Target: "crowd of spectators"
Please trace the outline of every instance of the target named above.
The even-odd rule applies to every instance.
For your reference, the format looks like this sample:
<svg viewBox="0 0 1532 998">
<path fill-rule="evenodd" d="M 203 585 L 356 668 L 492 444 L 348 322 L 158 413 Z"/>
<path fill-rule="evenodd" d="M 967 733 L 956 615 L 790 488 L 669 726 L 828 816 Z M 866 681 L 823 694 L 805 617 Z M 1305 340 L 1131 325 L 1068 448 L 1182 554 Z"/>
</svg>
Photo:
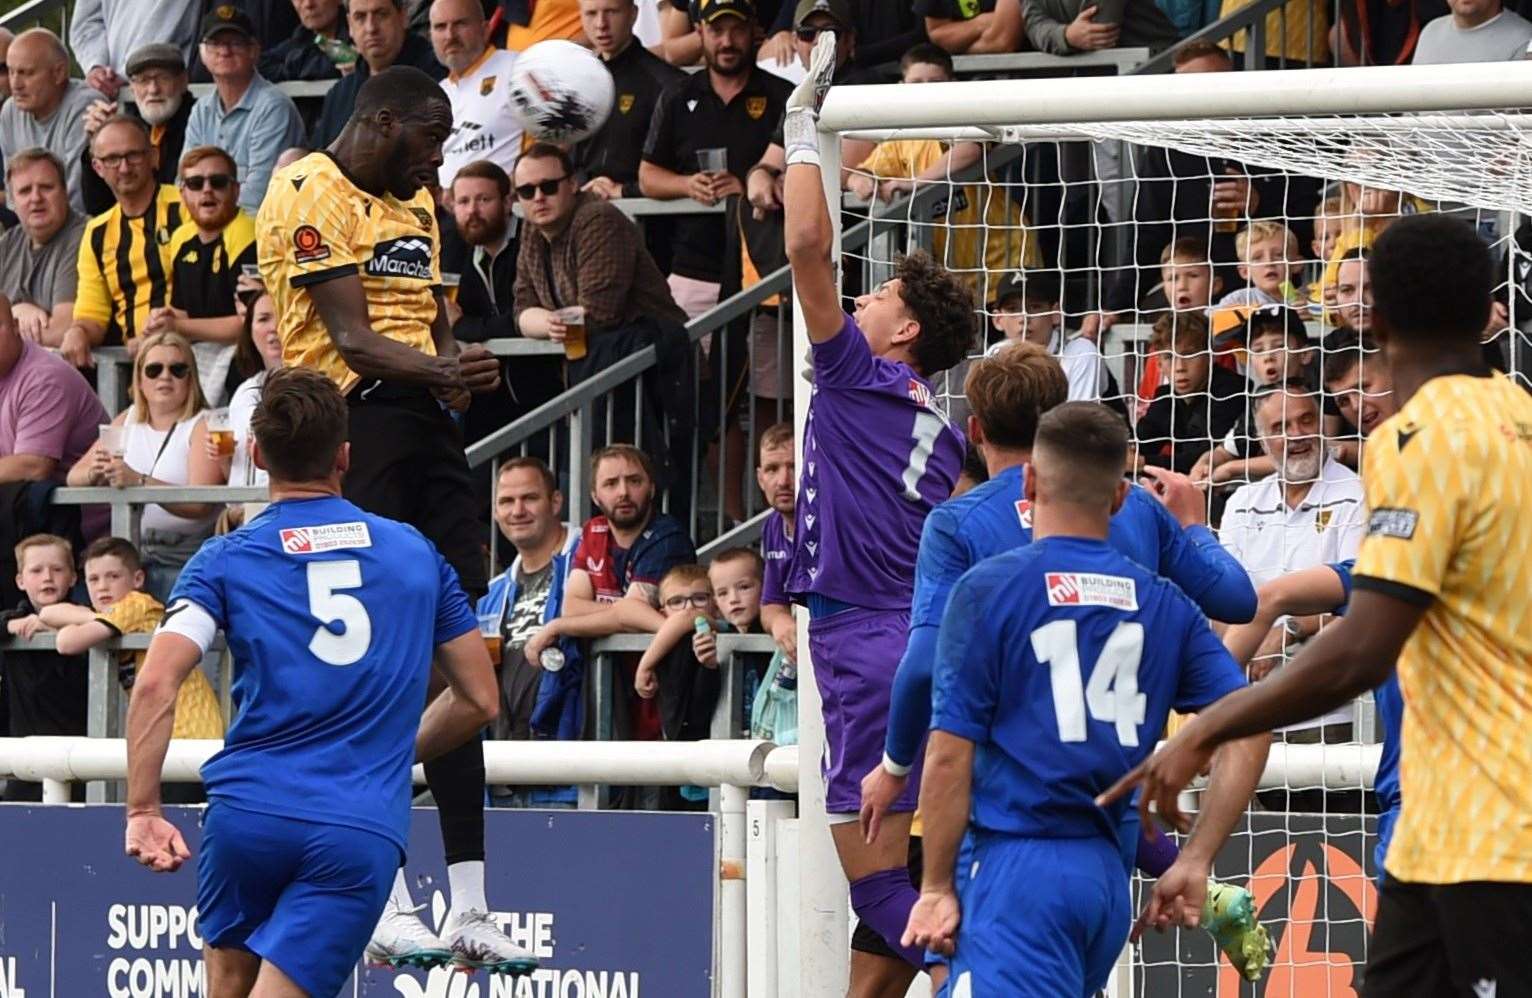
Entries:
<svg viewBox="0 0 1532 998">
<path fill-rule="evenodd" d="M 559 460 L 525 456 L 502 463 L 484 498 L 513 555 L 478 609 L 503 633 L 501 738 L 578 737 L 591 722 L 580 714 L 579 669 L 543 671 L 544 654 L 579 664 L 590 639 L 633 630 L 659 635 L 649 653 L 625 657 L 614 672 L 618 737 L 704 738 L 718 695 L 717 632 L 770 634 L 781 661 L 751 663 L 751 684 L 780 679 L 796 648 L 780 577 L 794 527 L 792 428 L 776 423 L 793 393 L 783 295 L 692 349 L 683 325 L 782 265 L 782 107 L 820 32 L 837 31 L 836 82 L 910 85 L 954 79 L 953 55 L 1034 51 L 1063 56 L 1117 47 L 1167 48 L 1207 22 L 1207 5 L 1165 0 L 628 0 L 230 0 L 80 0 L 66 41 L 43 28 L 0 34 L 0 494 L 18 586 L 5 595 L 12 635 L 58 629 L 60 660 L 80 653 L 61 628 L 89 624 L 124 633 L 108 611 L 136 592 L 150 620 L 188 557 L 212 531 L 233 528 L 254 509 L 174 502 L 146 507 L 138 546 L 74 549 L 104 536 L 100 510 L 71 519 L 45 502 L 50 486 L 262 485 L 249 448 L 249 419 L 266 372 L 283 363 L 273 304 L 255 276 L 256 216 L 275 170 L 338 136 L 366 79 L 394 65 L 416 66 L 440 81 L 455 118 L 438 176 L 443 266 L 459 341 L 585 338 L 584 356 L 515 357 L 496 393 L 476 399 L 464 418 L 465 438 L 479 440 L 650 343 L 696 364 L 703 405 L 727 414 L 715 433 L 700 432 L 726 525 L 769 508 L 759 553 L 727 552 L 701 568 L 681 507 L 691 465 L 657 443 L 697 401 L 661 384 L 611 404 L 610 435 L 590 463 L 590 496 L 561 494 Z M 976 143 L 843 140 L 844 187 L 863 202 L 889 202 L 969 170 L 919 219 L 937 256 L 966 276 L 985 305 L 989 351 L 1031 341 L 1060 359 L 1072 398 L 1112 403 L 1135 428 L 1134 464 L 1180 471 L 1204 488 L 1222 539 L 1257 580 L 1354 555 L 1361 524 L 1360 441 L 1393 407 L 1370 337 L 1367 249 L 1395 217 L 1436 208 L 1401 193 L 1311 179 L 1168 149 L 1131 147 L 1106 180 L 1131 184 L 1131 243 L 1085 308 L 1041 215 L 1016 185 L 982 169 Z M 1343 3 L 1332 27 L 1319 4 L 1291 0 L 1340 62 L 1465 62 L 1522 58 L 1532 43 L 1532 24 L 1496 0 Z M 569 148 L 531 140 L 507 96 L 517 53 L 548 37 L 589 45 L 613 74 L 615 101 L 603 128 Z M 83 687 L 67 676 L 30 689 L 6 654 L 4 705 L 15 733 L 71 733 L 83 724 Z M 129 408 L 108 414 L 92 386 L 115 374 L 96 361 L 101 346 L 124 346 L 132 362 Z M 1151 327 L 1138 364 L 1114 374 L 1102 346 L 1114 323 Z M 1176 50 L 1177 73 L 1234 70 L 1244 51 L 1196 42 Z M 636 223 L 612 201 L 639 198 L 692 203 L 696 210 Z M 1319 623 L 1284 619 L 1262 649 L 1265 670 Z M 572 788 L 497 788 L 503 804 L 572 805 Z M 105 560 L 127 591 L 69 596 Z M 1320 64 L 1331 57 L 1268 30 L 1274 54 Z M 639 790 L 633 804 L 696 807 L 696 793 Z M 279 82 L 330 81 L 322 97 L 291 98 Z M 571 530 L 588 503 L 599 513 Z"/>
</svg>

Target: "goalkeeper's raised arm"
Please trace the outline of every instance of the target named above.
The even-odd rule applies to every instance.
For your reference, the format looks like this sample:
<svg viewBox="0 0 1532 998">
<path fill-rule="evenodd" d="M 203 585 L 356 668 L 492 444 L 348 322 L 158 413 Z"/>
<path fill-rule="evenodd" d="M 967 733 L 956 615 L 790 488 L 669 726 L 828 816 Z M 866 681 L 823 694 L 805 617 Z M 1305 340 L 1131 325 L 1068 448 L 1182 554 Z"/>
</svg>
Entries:
<svg viewBox="0 0 1532 998">
<path fill-rule="evenodd" d="M 822 31 L 811 54 L 809 71 L 787 100 L 783 131 L 787 165 L 784 182 L 785 249 L 808 334 L 813 343 L 828 340 L 840 331 L 845 319 L 839 301 L 832 258 L 833 229 L 821 177 L 817 126 L 818 112 L 833 75 L 836 43 L 834 31 Z"/>
</svg>

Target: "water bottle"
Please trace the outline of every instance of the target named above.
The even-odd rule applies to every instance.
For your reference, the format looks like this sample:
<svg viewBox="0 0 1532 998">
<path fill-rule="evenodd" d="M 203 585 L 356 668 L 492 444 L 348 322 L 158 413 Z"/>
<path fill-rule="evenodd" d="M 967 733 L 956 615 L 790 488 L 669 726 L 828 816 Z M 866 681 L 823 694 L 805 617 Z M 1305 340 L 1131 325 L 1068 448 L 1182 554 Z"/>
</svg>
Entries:
<svg viewBox="0 0 1532 998">
<path fill-rule="evenodd" d="M 539 661 L 542 668 L 549 672 L 557 672 L 563 669 L 566 663 L 565 655 L 559 647 L 551 646 L 542 652 Z"/>
<path fill-rule="evenodd" d="M 698 636 L 712 634 L 712 627 L 707 617 L 699 615 L 695 618 L 694 627 L 695 632 Z"/>
<path fill-rule="evenodd" d="M 355 48 L 338 37 L 334 38 L 329 38 L 322 34 L 316 33 L 314 43 L 329 60 L 338 67 L 344 65 L 353 64 L 357 61 L 359 53 Z"/>
</svg>

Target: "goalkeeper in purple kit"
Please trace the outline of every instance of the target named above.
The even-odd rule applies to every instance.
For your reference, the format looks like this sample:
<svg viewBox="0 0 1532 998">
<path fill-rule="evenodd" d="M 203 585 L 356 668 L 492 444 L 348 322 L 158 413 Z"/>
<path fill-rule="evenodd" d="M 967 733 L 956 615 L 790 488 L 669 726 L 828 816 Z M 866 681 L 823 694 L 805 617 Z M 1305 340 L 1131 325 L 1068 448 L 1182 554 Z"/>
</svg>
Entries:
<svg viewBox="0 0 1532 998">
<path fill-rule="evenodd" d="M 815 385 L 805 431 L 788 594 L 810 610 L 809 641 L 815 679 L 822 697 L 827 746 L 826 799 L 834 839 L 858 917 L 915 967 L 922 954 L 898 943 L 916 896 L 906 868 L 913 790 L 893 805 L 884 836 L 870 846 L 857 831 L 861 777 L 882 758 L 892 679 L 907 637 L 917 547 L 923 522 L 932 507 L 949 497 L 963 460 L 964 438 L 936 406 L 928 378 L 959 363 L 974 345 L 976 325 L 973 297 L 960 281 L 922 253 L 901 260 L 892 279 L 857 300 L 854 316 L 843 313 L 831 256 L 832 225 L 822 185 L 817 142 L 817 109 L 834 68 L 834 32 L 823 31 L 814 50 L 808 76 L 789 99 L 784 124 L 786 250 L 811 346 Z M 853 966 L 853 988 L 874 968 Z"/>
</svg>

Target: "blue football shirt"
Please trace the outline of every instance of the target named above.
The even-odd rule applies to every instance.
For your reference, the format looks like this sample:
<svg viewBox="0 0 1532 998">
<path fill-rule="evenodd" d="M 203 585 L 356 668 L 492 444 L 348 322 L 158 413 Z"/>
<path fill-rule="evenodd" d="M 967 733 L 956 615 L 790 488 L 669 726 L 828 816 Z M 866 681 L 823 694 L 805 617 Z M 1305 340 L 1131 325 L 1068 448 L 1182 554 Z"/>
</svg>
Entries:
<svg viewBox="0 0 1532 998">
<path fill-rule="evenodd" d="M 1396 672 L 1373 690 L 1375 708 L 1383 730 L 1382 750 L 1375 778 L 1374 791 L 1380 811 L 1378 843 L 1375 854 L 1379 870 L 1383 869 L 1383 862 L 1402 800 L 1399 778 L 1399 770 L 1404 704 Z M 1347 604 L 1352 593 L 1352 577 L 1354 559 L 1330 565 L 1340 578 Z M 1334 611 L 1343 615 L 1346 604 L 1344 603 Z"/>
<path fill-rule="evenodd" d="M 1240 670 L 1197 608 L 1179 588 L 1125 557 L 1105 541 L 1054 536 L 986 560 L 965 574 L 952 592 L 940 631 L 933 688 L 933 727 L 976 743 L 971 818 L 974 826 L 994 832 L 1040 838 L 1102 836 L 1118 842 L 1128 802 L 1098 808 L 1094 798 L 1150 754 L 1171 710 L 1194 711 L 1246 685 Z"/>
<path fill-rule="evenodd" d="M 1023 467 L 1018 465 L 933 510 L 924 526 L 917 559 L 909 646 L 896 674 L 885 753 L 897 767 L 911 764 L 931 720 L 929 680 L 936 634 L 953 587 L 962 574 L 982 560 L 1032 543 L 1030 509 L 1023 495 Z M 1109 524 L 1109 544 L 1139 565 L 1176 583 L 1211 618 L 1231 622 L 1249 621 L 1256 611 L 1256 594 L 1247 572 L 1205 526 L 1184 528 L 1148 490 L 1135 485 Z"/>
<path fill-rule="evenodd" d="M 207 541 L 183 570 L 171 595 L 168 615 L 202 612 L 224 631 L 234 660 L 233 717 L 223 749 L 204 765 L 202 773 L 208 796 L 248 810 L 365 829 L 385 836 L 405 848 L 414 746 L 435 647 L 478 628 L 454 570 L 415 528 L 367 513 L 340 497 L 277 501 L 239 531 Z"/>
</svg>

